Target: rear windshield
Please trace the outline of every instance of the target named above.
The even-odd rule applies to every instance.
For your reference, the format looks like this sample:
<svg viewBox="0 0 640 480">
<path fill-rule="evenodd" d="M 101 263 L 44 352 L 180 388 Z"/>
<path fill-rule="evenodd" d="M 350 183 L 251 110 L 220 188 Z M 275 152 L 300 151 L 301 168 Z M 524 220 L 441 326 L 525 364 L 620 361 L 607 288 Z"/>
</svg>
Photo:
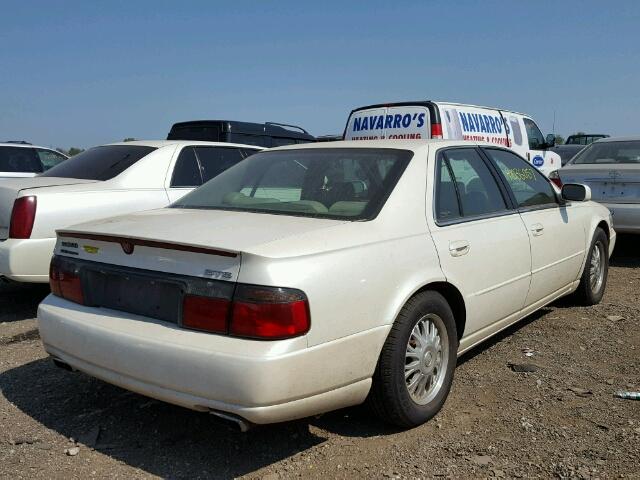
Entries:
<svg viewBox="0 0 640 480">
<path fill-rule="evenodd" d="M 39 173 L 43 171 L 43 167 L 34 149 L 30 148 L 16 147 L 0 147 L 0 172 Z"/>
<path fill-rule="evenodd" d="M 640 141 L 618 141 L 616 142 L 606 142 L 592 143 L 576 155 L 570 163 L 573 164 L 633 164 L 640 163 Z"/>
<path fill-rule="evenodd" d="M 70 158 L 40 175 L 44 177 L 56 177 L 106 181 L 113 178 L 156 149 L 152 147 L 133 145 L 112 145 L 92 148 Z"/>
<path fill-rule="evenodd" d="M 227 170 L 173 204 L 174 208 L 212 209 L 256 212 L 297 216 L 354 220 L 366 220 L 376 217 L 413 155 L 410 151 L 394 149 L 350 149 L 300 149 L 257 153 Z"/>
</svg>

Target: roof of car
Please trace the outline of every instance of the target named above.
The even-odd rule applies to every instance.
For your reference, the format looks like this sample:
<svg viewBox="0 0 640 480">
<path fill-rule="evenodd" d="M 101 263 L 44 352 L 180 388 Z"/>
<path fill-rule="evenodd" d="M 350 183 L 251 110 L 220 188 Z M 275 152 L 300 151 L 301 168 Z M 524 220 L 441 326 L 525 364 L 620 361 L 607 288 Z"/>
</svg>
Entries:
<svg viewBox="0 0 640 480">
<path fill-rule="evenodd" d="M 599 139 L 592 143 L 618 142 L 616 141 L 640 141 L 640 135 L 635 135 L 637 136 L 629 136 L 611 137 Z"/>
<path fill-rule="evenodd" d="M 25 143 L 9 142 L 0 142 L 0 147 L 7 147 L 28 148 L 40 148 L 49 150 L 54 151 L 58 151 L 53 148 L 36 145 L 34 145 Z"/>
<path fill-rule="evenodd" d="M 440 147 L 455 146 L 476 146 L 480 145 L 485 146 L 500 147 L 502 146 L 483 142 L 470 141 L 464 140 L 442 139 L 404 140 L 390 139 L 385 139 L 383 140 L 368 140 L 323 142 L 292 145 L 283 146 L 269 149 L 269 151 L 274 150 L 306 149 L 329 148 L 381 148 L 394 149 L 415 150 L 423 148 L 429 145 L 436 145 Z"/>
<path fill-rule="evenodd" d="M 197 141 L 193 140 L 134 140 L 136 141 L 122 142 L 117 142 L 106 144 L 100 146 L 113 145 L 125 145 L 144 146 L 158 148 L 170 145 L 192 145 L 215 146 L 223 146 L 240 147 L 256 149 L 263 149 L 263 147 L 252 145 L 223 142 Z"/>
</svg>

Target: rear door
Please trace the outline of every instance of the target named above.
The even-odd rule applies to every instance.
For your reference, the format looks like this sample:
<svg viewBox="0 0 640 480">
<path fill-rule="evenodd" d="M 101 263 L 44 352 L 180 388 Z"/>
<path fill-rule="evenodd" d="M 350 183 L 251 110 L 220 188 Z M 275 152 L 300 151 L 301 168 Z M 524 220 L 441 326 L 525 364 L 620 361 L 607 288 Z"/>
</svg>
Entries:
<svg viewBox="0 0 640 480">
<path fill-rule="evenodd" d="M 532 267 L 531 285 L 526 303 L 527 306 L 550 296 L 569 285 L 577 279 L 581 268 L 584 255 L 586 234 L 584 222 L 579 209 L 575 209 L 571 204 L 560 205 L 553 186 L 547 178 L 523 159 L 510 151 L 490 148 L 482 148 L 494 163 L 513 195 L 512 199 L 517 206 L 530 239 Z"/>
<path fill-rule="evenodd" d="M 460 288 L 464 297 L 468 299 L 465 335 L 474 333 L 514 314 L 522 309 L 529 289 L 531 264 L 529 240 L 521 219 L 508 198 L 505 187 L 497 180 L 498 175 L 483 158 L 477 148 L 452 148 L 440 150 L 437 154 L 434 169 L 435 178 L 433 223 L 429 228 L 439 256 L 442 270 L 449 281 Z"/>
<path fill-rule="evenodd" d="M 427 107 L 419 105 L 399 105 L 397 106 L 377 107 L 354 111 L 348 119 L 344 140 L 408 139 L 431 139 L 430 115 Z"/>
</svg>

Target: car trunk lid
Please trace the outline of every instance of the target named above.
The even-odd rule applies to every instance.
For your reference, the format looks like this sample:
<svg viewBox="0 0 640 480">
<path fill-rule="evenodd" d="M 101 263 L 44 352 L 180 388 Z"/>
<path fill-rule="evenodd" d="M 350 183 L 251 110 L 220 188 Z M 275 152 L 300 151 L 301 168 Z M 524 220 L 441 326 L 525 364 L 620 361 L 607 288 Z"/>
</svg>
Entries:
<svg viewBox="0 0 640 480">
<path fill-rule="evenodd" d="M 570 165 L 559 171 L 562 183 L 579 183 L 587 185 L 591 188 L 593 200 L 608 203 L 640 203 L 640 166 L 625 164 L 595 164 L 591 165 Z"/>
<path fill-rule="evenodd" d="M 85 183 L 93 183 L 96 181 L 67 178 L 45 177 L 34 177 L 30 178 L 22 178 L 0 179 L 0 240 L 8 239 L 9 227 L 14 203 L 16 198 L 29 194 L 37 195 L 37 189 L 65 185 L 69 185 Z"/>
</svg>

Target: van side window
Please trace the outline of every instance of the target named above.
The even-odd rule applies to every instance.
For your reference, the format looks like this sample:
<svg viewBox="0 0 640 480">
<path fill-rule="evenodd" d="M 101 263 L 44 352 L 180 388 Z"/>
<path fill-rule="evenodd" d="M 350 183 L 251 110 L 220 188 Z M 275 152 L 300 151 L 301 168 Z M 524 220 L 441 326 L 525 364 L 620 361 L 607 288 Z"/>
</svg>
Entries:
<svg viewBox="0 0 640 480">
<path fill-rule="evenodd" d="M 170 187 L 181 188 L 195 187 L 199 186 L 203 183 L 201 174 L 197 159 L 193 147 L 185 147 L 181 151 L 175 166 Z"/>
<path fill-rule="evenodd" d="M 540 150 L 545 143 L 545 139 L 537 125 L 531 120 L 527 118 L 523 118 L 524 123 L 528 139 L 529 145 L 529 149 L 534 150 Z"/>
<path fill-rule="evenodd" d="M 550 182 L 534 167 L 529 164 L 526 160 L 511 152 L 499 149 L 485 148 L 484 150 L 495 163 L 505 178 L 516 199 L 519 208 L 535 207 L 544 205 L 557 206 L 557 199 L 553 188 Z"/>
<path fill-rule="evenodd" d="M 507 210 L 507 206 L 493 175 L 476 150 L 468 148 L 446 150 L 443 154 L 439 156 L 438 165 L 439 172 L 438 176 L 436 204 L 437 218 L 445 221 L 463 217 L 471 217 L 488 215 Z"/>
</svg>

